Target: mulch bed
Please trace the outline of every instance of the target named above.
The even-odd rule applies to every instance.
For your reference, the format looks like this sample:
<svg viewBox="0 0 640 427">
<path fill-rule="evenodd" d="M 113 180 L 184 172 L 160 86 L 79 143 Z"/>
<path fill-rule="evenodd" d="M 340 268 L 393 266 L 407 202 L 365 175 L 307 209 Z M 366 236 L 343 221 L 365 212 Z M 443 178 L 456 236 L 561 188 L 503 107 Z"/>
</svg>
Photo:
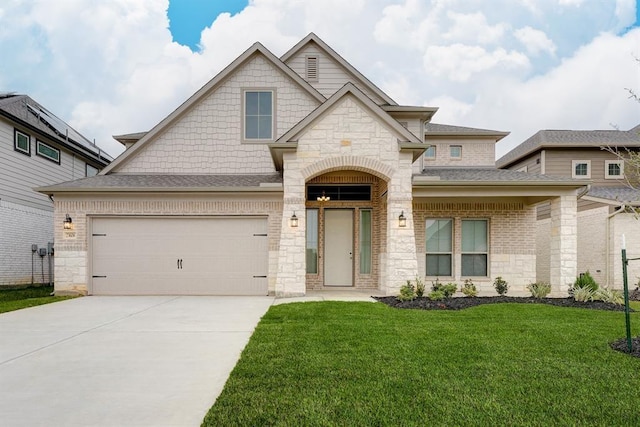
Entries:
<svg viewBox="0 0 640 427">
<path fill-rule="evenodd" d="M 524 303 L 547 304 L 556 306 L 616 311 L 624 311 L 624 306 L 600 301 L 582 302 L 578 302 L 571 298 L 542 298 L 538 299 L 531 297 L 515 297 L 503 296 L 481 297 L 457 297 L 439 301 L 433 301 L 425 297 L 417 298 L 412 301 L 400 301 L 394 296 L 387 296 L 385 297 L 375 297 L 375 299 L 391 307 L 409 309 L 438 310 L 458 310 L 486 304 L 505 303 Z"/>
</svg>

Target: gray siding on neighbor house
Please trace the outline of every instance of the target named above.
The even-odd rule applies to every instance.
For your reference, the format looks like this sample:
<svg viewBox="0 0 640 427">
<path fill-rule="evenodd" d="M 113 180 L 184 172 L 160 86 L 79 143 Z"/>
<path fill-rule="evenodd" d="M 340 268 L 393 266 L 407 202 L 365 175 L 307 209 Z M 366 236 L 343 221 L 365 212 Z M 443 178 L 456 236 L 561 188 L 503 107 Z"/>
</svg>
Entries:
<svg viewBox="0 0 640 427">
<path fill-rule="evenodd" d="M 510 166 L 508 169 L 516 171 L 526 166 L 526 172 L 534 174 L 541 174 L 542 170 L 541 166 L 542 166 L 541 152 L 537 152 L 533 154 L 524 158 Z"/>
<path fill-rule="evenodd" d="M 323 95 L 328 98 L 336 92 L 348 82 L 351 82 L 379 105 L 387 103 L 362 84 L 343 68 L 340 64 L 329 57 L 320 49 L 315 44 L 307 46 L 295 55 L 287 60 L 286 64 L 304 79 L 306 80 L 306 57 L 310 55 L 316 55 L 319 57 L 318 72 L 318 81 L 309 81 L 310 84 Z"/>
<path fill-rule="evenodd" d="M 53 205 L 47 196 L 36 192 L 32 188 L 85 177 L 85 162 L 75 155 L 63 150 L 50 139 L 39 137 L 33 132 L 21 126 L 17 126 L 6 120 L 0 118 L 0 199 L 13 203 L 38 209 L 53 211 Z M 36 139 L 60 149 L 60 165 L 36 154 Z M 15 128 L 30 136 L 31 154 L 27 155 L 14 150 L 14 132 Z"/>
<path fill-rule="evenodd" d="M 545 175 L 572 177 L 572 160 L 587 160 L 591 162 L 591 174 L 590 179 L 594 185 L 600 186 L 605 185 L 620 186 L 622 181 L 614 179 L 605 179 L 605 160 L 618 160 L 615 155 L 607 151 L 596 148 L 590 149 L 545 149 Z"/>
</svg>

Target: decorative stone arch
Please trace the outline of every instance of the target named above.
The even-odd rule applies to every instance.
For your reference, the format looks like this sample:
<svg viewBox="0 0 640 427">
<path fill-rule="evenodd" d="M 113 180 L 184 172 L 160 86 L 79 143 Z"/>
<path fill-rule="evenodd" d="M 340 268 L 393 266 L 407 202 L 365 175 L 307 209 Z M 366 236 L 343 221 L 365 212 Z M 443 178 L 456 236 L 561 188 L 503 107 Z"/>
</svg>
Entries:
<svg viewBox="0 0 640 427">
<path fill-rule="evenodd" d="M 394 171 L 392 167 L 386 164 L 374 159 L 355 156 L 342 156 L 325 159 L 307 166 L 301 170 L 301 175 L 305 182 L 325 173 L 342 170 L 350 170 L 368 173 L 377 177 L 389 183 Z"/>
</svg>

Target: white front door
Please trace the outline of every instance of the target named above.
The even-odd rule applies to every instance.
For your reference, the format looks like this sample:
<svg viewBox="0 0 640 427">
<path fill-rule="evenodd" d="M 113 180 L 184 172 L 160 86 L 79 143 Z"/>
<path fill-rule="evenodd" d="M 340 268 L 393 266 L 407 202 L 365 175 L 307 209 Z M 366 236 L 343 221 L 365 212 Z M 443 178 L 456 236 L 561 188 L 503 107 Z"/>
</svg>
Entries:
<svg viewBox="0 0 640 427">
<path fill-rule="evenodd" d="M 325 286 L 353 286 L 353 210 L 347 209 L 325 209 L 324 214 L 324 282 Z"/>
</svg>

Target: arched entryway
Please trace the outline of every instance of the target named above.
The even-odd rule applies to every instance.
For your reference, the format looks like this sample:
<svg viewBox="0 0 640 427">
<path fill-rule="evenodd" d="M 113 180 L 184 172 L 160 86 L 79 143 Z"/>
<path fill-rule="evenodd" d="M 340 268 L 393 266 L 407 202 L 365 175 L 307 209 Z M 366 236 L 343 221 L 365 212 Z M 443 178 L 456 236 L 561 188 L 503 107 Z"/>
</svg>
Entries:
<svg viewBox="0 0 640 427">
<path fill-rule="evenodd" d="M 306 229 L 306 290 L 313 290 L 344 288 L 367 289 L 378 289 L 379 283 L 381 250 L 385 247 L 386 202 L 387 184 L 385 180 L 365 172 L 353 170 L 339 170 L 321 174 L 308 180 L 305 185 Z"/>
</svg>

